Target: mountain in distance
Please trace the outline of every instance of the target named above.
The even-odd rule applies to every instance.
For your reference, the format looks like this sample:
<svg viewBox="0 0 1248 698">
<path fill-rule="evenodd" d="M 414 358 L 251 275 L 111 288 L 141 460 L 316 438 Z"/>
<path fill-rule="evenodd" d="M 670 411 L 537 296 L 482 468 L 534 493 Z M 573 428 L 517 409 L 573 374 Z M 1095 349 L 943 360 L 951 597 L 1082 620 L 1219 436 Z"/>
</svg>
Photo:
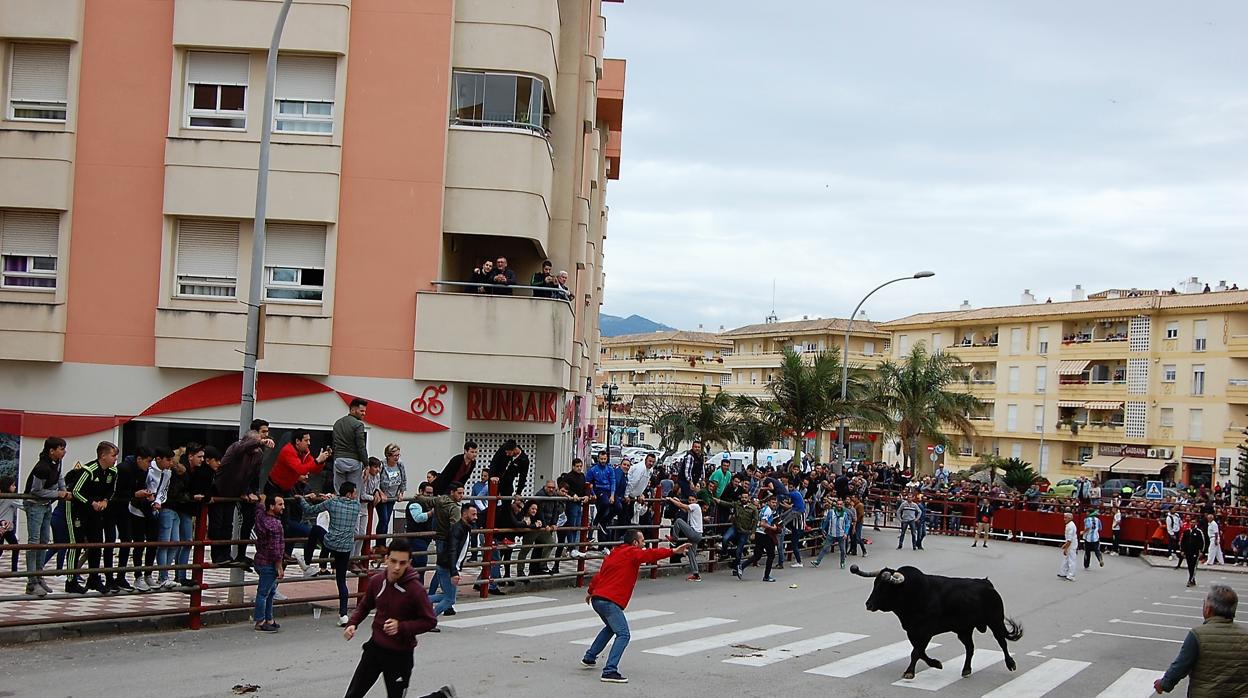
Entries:
<svg viewBox="0 0 1248 698">
<path fill-rule="evenodd" d="M 624 318 L 602 313 L 599 321 L 601 336 L 608 337 L 649 332 L 671 330 L 676 329 L 635 314 Z"/>
</svg>

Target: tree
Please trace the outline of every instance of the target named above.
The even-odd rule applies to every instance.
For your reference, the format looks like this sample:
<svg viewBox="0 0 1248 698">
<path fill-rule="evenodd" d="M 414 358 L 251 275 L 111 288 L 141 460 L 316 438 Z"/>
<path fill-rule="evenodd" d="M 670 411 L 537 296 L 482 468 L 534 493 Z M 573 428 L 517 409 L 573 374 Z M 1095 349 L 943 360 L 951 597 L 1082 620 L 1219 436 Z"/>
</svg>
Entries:
<svg viewBox="0 0 1248 698">
<path fill-rule="evenodd" d="M 713 443 L 722 445 L 726 447 L 732 445 L 734 438 L 734 418 L 731 412 L 732 400 L 730 396 L 722 391 L 711 397 L 704 385 L 695 403 L 687 407 L 678 407 L 659 419 L 662 431 L 668 435 L 661 446 L 666 450 L 686 441 L 700 440 L 707 446 Z"/>
<path fill-rule="evenodd" d="M 1039 480 L 1040 476 L 1031 468 L 1031 464 L 1017 458 L 1011 458 L 1000 462 L 1004 470 L 1003 481 L 1006 486 L 1019 492 L 1024 492 Z"/>
<path fill-rule="evenodd" d="M 630 414 L 639 425 L 644 424 L 650 426 L 650 432 L 659 438 L 659 448 L 666 450 L 675 450 L 675 445 L 671 444 L 671 431 L 672 425 L 682 420 L 665 420 L 664 418 L 673 413 L 690 411 L 696 396 L 692 391 L 672 384 L 646 384 L 638 387 L 630 406 Z M 675 444 L 679 444 L 681 439 L 676 439 Z"/>
<path fill-rule="evenodd" d="M 812 355 L 809 364 L 802 354 L 785 347 L 777 377 L 767 385 L 773 406 L 774 424 L 793 439 L 794 459 L 802 451 L 801 444 L 806 433 L 822 431 L 831 420 L 834 412 L 832 395 L 839 397 L 841 363 L 837 352 L 820 352 Z"/>
<path fill-rule="evenodd" d="M 1248 494 L 1248 440 L 1246 440 L 1238 446 L 1239 452 L 1239 457 L 1236 469 L 1237 481 L 1235 489 L 1240 502 L 1243 502 Z M 1248 428 L 1241 432 L 1248 438 Z"/>
<path fill-rule="evenodd" d="M 751 450 L 755 457 L 753 461 L 757 462 L 757 451 L 767 448 L 780 437 L 780 430 L 777 424 L 774 408 L 774 403 L 758 401 L 751 397 L 742 395 L 737 398 L 735 408 L 738 415 L 734 425 L 735 442 L 745 448 Z"/>
<path fill-rule="evenodd" d="M 894 431 L 904 444 L 906 466 L 912 469 L 917 466 L 920 441 L 925 439 L 948 446 L 947 428 L 960 433 L 967 439 L 972 439 L 977 431 L 968 416 L 981 403 L 969 393 L 948 389 L 957 383 L 970 384 L 967 369 L 955 355 L 946 352 L 928 353 L 923 344 L 918 344 L 899 362 L 885 361 L 877 369 L 874 387 L 874 400 L 878 407 L 892 416 L 895 424 Z"/>
</svg>

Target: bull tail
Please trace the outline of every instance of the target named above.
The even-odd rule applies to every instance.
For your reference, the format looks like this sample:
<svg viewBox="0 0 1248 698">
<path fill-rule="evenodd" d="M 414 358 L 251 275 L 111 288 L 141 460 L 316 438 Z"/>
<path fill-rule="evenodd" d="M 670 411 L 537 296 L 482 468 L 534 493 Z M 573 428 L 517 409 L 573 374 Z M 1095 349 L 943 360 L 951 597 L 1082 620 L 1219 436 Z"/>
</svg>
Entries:
<svg viewBox="0 0 1248 698">
<path fill-rule="evenodd" d="M 1019 641 L 1022 637 L 1024 632 L 1023 627 L 1011 618 L 1006 617 L 1004 620 L 1004 624 L 1006 628 L 1005 636 L 1007 640 L 1014 642 Z"/>
</svg>

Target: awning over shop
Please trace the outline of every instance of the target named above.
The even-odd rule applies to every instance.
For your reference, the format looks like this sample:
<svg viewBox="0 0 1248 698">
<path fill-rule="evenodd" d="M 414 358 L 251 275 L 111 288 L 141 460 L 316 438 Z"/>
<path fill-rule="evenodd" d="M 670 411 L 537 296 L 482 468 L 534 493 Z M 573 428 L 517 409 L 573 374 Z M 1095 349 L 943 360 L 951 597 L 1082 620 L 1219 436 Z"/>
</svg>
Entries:
<svg viewBox="0 0 1248 698">
<path fill-rule="evenodd" d="M 1060 408 L 1081 408 L 1085 407 L 1085 403 L 1083 401 L 1067 400 L 1059 400 L 1056 405 Z"/>
<path fill-rule="evenodd" d="M 1086 403 L 1086 408 L 1090 410 L 1115 410 L 1123 408 L 1123 402 L 1105 401 L 1090 401 Z"/>
<path fill-rule="evenodd" d="M 1095 456 L 1090 459 L 1083 462 L 1082 466 L 1090 469 L 1099 470 L 1107 470 L 1120 462 L 1123 458 L 1116 456 Z"/>
<path fill-rule="evenodd" d="M 1065 376 L 1074 376 L 1081 375 L 1091 362 L 1090 360 L 1063 360 L 1059 362 L 1057 369 L 1057 374 Z"/>
<path fill-rule="evenodd" d="M 1145 474 L 1157 475 L 1165 465 L 1164 461 L 1158 459 L 1131 457 L 1125 457 L 1111 469 L 1116 473 Z"/>
</svg>

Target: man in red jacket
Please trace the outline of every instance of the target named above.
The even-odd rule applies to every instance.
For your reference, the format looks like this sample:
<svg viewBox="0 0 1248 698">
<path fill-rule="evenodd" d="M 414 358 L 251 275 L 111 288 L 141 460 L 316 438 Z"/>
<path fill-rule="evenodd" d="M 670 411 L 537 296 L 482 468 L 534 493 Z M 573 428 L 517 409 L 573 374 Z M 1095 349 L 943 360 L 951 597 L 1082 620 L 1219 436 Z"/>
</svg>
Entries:
<svg viewBox="0 0 1248 698">
<path fill-rule="evenodd" d="M 689 542 L 674 548 L 643 548 L 644 535 L 638 530 L 631 530 L 625 536 L 622 544 L 614 548 L 604 561 L 598 574 L 594 576 L 588 589 L 586 600 L 603 621 L 604 626 L 582 659 L 581 666 L 587 669 L 596 667 L 596 660 L 614 635 L 614 639 L 600 681 L 614 683 L 627 683 L 628 679 L 618 673 L 618 666 L 630 639 L 630 633 L 624 611 L 631 597 L 637 580 L 639 569 L 642 564 L 653 564 L 671 556 L 684 554 L 690 547 Z"/>
<path fill-rule="evenodd" d="M 304 476 L 320 473 L 331 454 L 330 448 L 323 448 L 318 456 L 314 458 L 311 453 L 311 433 L 308 429 L 298 428 L 292 431 L 291 441 L 280 449 L 276 460 L 269 474 L 265 489 L 265 495 L 289 497 L 297 482 Z"/>
<path fill-rule="evenodd" d="M 346 693 L 346 698 L 363 698 L 375 683 L 379 675 L 383 675 L 388 698 L 401 698 L 406 695 L 414 662 L 413 652 L 417 644 L 416 636 L 434 629 L 438 623 L 428 596 L 411 565 L 411 549 L 407 539 L 395 539 L 388 550 L 385 571 L 370 577 L 366 594 L 357 606 L 344 630 L 344 638 L 349 641 L 354 637 L 357 627 L 375 607 L 376 612 L 372 625 L 372 636 L 363 646 L 363 653 Z M 448 685 L 422 698 L 455 698 L 455 690 Z"/>
</svg>

